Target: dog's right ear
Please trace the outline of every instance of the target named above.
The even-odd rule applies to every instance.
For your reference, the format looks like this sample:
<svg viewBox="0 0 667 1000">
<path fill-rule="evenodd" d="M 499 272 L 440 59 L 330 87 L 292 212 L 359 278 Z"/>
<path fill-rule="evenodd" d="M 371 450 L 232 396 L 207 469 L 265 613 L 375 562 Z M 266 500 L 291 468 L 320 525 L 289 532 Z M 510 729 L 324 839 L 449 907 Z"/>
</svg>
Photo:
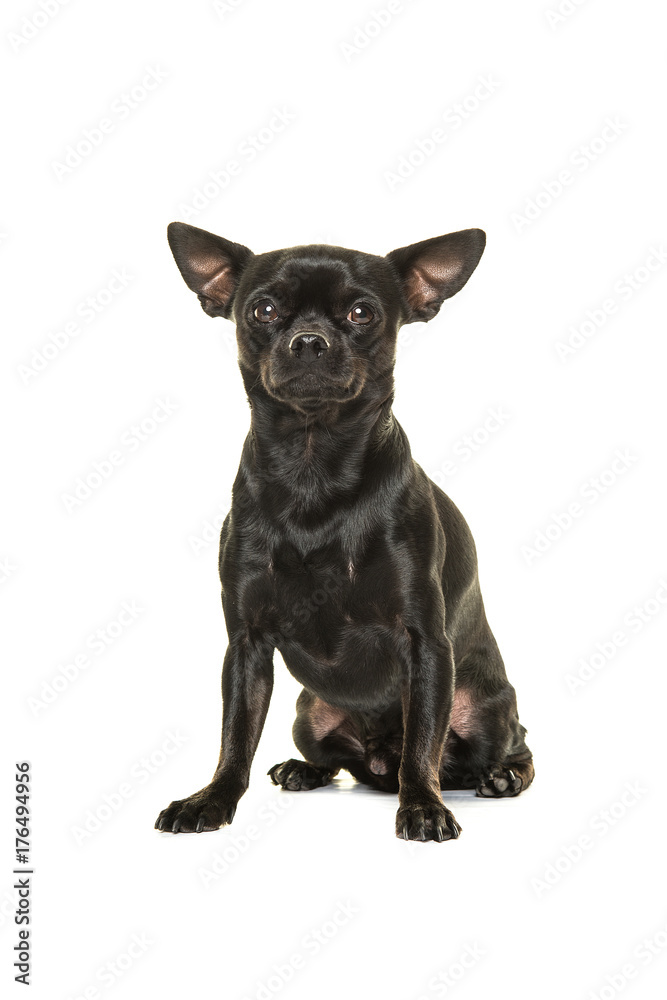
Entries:
<svg viewBox="0 0 667 1000">
<path fill-rule="evenodd" d="M 203 309 L 209 316 L 230 318 L 232 301 L 240 275 L 248 262 L 254 255 L 248 248 L 208 232 L 184 223 L 174 222 L 168 226 L 168 241 L 177 265 L 187 286 L 196 293 Z"/>
</svg>

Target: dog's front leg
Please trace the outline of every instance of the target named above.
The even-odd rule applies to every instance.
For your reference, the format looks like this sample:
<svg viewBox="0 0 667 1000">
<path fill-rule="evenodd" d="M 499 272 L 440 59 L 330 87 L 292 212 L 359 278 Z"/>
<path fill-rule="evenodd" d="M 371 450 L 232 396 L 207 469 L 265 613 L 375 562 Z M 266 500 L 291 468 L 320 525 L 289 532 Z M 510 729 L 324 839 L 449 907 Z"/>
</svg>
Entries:
<svg viewBox="0 0 667 1000">
<path fill-rule="evenodd" d="M 439 769 L 452 706 L 454 682 L 454 664 L 452 646 L 447 638 L 430 643 L 421 637 L 413 636 L 411 660 L 402 690 L 403 722 L 403 742 L 399 778 L 399 808 L 396 819 L 396 834 L 407 840 L 431 840 L 442 841 L 457 838 L 461 829 L 450 810 L 443 804 L 440 790 Z"/>
<path fill-rule="evenodd" d="M 211 831 L 232 822 L 238 802 L 248 786 L 250 769 L 267 713 L 273 685 L 272 650 L 263 641 L 247 638 L 229 645 L 224 661 L 222 675 L 223 717 L 220 757 L 214 776 L 209 785 L 185 799 L 174 801 L 160 813 L 155 825 L 158 830 L 175 833 Z"/>
</svg>

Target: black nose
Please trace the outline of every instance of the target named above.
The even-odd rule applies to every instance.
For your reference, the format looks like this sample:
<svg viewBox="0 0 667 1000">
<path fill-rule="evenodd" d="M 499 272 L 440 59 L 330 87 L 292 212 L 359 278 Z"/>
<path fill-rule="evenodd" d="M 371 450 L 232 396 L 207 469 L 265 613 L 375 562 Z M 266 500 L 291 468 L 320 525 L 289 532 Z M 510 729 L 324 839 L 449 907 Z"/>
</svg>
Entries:
<svg viewBox="0 0 667 1000">
<path fill-rule="evenodd" d="M 305 332 L 295 335 L 291 340 L 289 346 L 291 350 L 298 359 L 308 363 L 320 358 L 329 346 L 329 342 L 322 334 L 318 333 Z"/>
</svg>

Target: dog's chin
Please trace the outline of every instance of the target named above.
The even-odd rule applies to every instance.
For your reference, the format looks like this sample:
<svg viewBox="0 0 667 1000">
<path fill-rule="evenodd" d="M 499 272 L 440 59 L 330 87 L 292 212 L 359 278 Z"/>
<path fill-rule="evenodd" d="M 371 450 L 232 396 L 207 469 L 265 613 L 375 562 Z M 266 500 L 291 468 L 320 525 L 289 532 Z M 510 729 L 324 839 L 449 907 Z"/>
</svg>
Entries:
<svg viewBox="0 0 667 1000">
<path fill-rule="evenodd" d="M 280 401 L 298 408 L 306 407 L 311 408 L 318 405 L 339 404 L 355 399 L 363 389 L 364 379 L 356 373 L 347 381 L 323 377 L 323 375 L 308 371 L 278 382 L 272 379 L 263 379 L 265 387 L 271 396 Z"/>
</svg>

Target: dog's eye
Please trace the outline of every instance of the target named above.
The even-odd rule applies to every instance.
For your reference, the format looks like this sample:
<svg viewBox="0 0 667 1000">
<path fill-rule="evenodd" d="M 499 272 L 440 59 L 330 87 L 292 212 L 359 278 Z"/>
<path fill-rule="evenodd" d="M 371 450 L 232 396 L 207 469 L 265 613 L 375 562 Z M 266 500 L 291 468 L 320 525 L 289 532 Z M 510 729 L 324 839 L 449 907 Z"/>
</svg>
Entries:
<svg viewBox="0 0 667 1000">
<path fill-rule="evenodd" d="M 374 317 L 370 309 L 366 306 L 360 304 L 353 307 L 347 316 L 348 321 L 358 324 L 368 324 Z"/>
<path fill-rule="evenodd" d="M 259 303 L 254 310 L 254 315 L 257 320 L 266 323 L 271 322 L 278 318 L 278 312 L 272 302 L 266 300 Z"/>
</svg>

